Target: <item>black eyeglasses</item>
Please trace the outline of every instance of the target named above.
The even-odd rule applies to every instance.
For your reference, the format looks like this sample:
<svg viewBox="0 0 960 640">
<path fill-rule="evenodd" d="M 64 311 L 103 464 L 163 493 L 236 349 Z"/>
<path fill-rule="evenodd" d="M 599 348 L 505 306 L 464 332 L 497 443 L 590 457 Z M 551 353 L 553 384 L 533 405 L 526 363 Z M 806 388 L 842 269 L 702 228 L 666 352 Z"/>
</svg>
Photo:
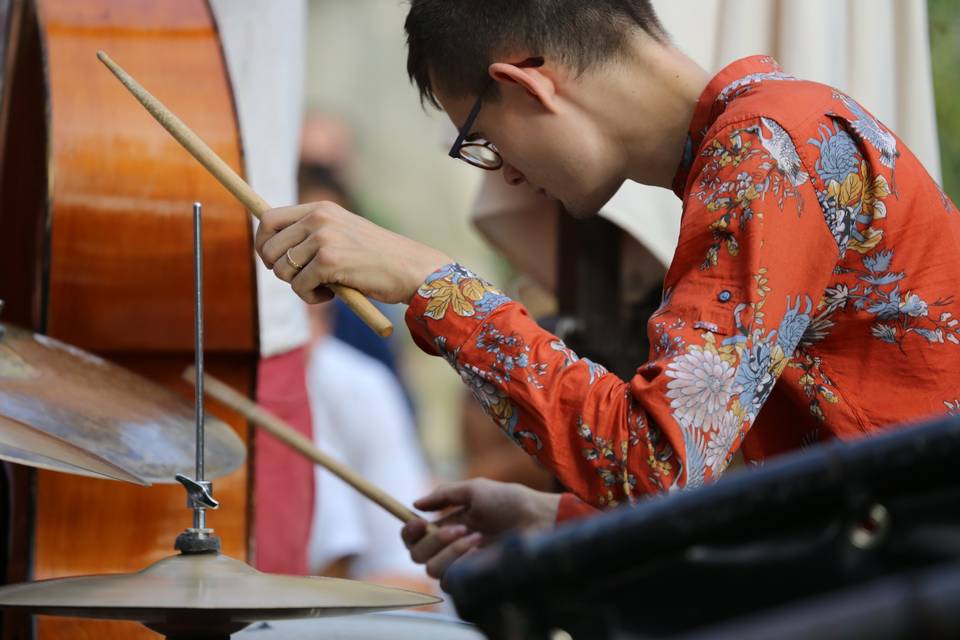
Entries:
<svg viewBox="0 0 960 640">
<path fill-rule="evenodd" d="M 479 168 L 492 171 L 499 170 L 503 164 L 503 159 L 493 143 L 477 136 L 471 136 L 470 131 L 479 113 L 483 100 L 495 81 L 491 78 L 479 95 L 449 152 L 451 158 L 463 160 L 468 163 Z M 544 57 L 533 57 L 518 63 L 514 63 L 514 66 L 522 68 L 536 68 L 544 65 Z"/>
</svg>

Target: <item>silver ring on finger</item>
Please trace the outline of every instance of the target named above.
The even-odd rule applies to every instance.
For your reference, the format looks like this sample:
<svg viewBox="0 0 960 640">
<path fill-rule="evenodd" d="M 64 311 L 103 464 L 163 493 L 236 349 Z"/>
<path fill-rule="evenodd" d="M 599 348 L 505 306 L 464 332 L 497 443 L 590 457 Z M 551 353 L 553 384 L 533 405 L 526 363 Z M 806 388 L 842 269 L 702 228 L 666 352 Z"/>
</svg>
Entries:
<svg viewBox="0 0 960 640">
<path fill-rule="evenodd" d="M 303 265 L 302 265 L 297 262 L 292 258 L 290 253 L 290 249 L 288 249 L 285 254 L 286 261 L 290 266 L 298 272 L 303 269 Z"/>
</svg>

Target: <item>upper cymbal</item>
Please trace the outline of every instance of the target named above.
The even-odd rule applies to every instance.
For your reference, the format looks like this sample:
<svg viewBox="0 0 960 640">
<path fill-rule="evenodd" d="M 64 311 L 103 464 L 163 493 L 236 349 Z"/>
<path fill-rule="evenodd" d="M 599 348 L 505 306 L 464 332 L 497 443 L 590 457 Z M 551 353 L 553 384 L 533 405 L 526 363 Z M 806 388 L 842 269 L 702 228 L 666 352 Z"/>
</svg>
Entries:
<svg viewBox="0 0 960 640">
<path fill-rule="evenodd" d="M 86 451 L 73 444 L 4 416 L 0 415 L 0 459 L 39 468 L 75 474 L 109 478 L 149 486 L 149 482 L 131 473 L 122 467 L 91 452 Z"/>
<path fill-rule="evenodd" d="M 177 473 L 191 474 L 194 467 L 195 421 L 192 406 L 173 392 L 129 371 L 86 352 L 51 338 L 0 323 L 5 332 L 0 341 L 0 415 L 70 443 L 135 476 L 154 483 L 171 483 Z M 228 425 L 208 414 L 206 422 L 205 472 L 208 479 L 226 475 L 240 466 L 245 456 L 245 446 Z M 50 459 L 59 459 L 51 447 L 32 452 Z"/>
<path fill-rule="evenodd" d="M 239 561 L 220 554 L 173 555 L 137 573 L 64 578 L 0 587 L 0 607 L 20 608 L 34 613 L 138 621 L 170 637 L 223 637 L 256 621 L 341 615 L 429 605 L 441 601 L 435 597 L 404 590 L 342 579 L 275 575 L 260 572 Z"/>
</svg>

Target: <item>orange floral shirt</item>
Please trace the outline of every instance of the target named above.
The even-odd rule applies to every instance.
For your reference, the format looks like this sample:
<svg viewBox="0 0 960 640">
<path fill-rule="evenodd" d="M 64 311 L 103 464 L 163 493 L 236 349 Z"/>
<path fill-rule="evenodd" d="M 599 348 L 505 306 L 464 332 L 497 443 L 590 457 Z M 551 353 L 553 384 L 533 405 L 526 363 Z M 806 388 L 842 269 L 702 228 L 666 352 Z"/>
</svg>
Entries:
<svg viewBox="0 0 960 640">
<path fill-rule="evenodd" d="M 429 277 L 412 302 L 406 320 L 418 345 L 449 360 L 504 432 L 555 474 L 573 493 L 596 507 L 612 506 L 643 494 L 699 486 L 720 476 L 738 449 L 751 462 L 831 438 L 851 439 L 926 416 L 960 411 L 960 213 L 902 142 L 855 101 L 833 88 L 788 76 L 770 58 L 754 57 L 733 63 L 713 79 L 699 100 L 673 189 L 684 202 L 678 248 L 665 280 L 662 306 L 649 320 L 651 357 L 628 382 L 576 354 L 531 319 L 524 308 L 463 267 L 450 264 Z"/>
</svg>

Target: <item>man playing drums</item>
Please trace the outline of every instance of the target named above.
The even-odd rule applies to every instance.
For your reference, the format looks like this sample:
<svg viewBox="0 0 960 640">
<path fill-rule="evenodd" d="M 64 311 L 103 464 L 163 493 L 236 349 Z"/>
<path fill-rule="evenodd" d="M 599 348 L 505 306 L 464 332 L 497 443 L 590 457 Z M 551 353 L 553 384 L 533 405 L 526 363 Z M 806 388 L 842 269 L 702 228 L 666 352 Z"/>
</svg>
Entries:
<svg viewBox="0 0 960 640">
<path fill-rule="evenodd" d="M 768 57 L 737 60 L 713 78 L 671 44 L 647 0 L 413 0 L 407 23 L 409 72 L 424 100 L 444 110 L 461 132 L 450 154 L 486 170 L 500 170 L 508 183 L 549 194 L 575 216 L 596 213 L 626 179 L 672 189 L 684 204 L 678 248 L 665 280 L 663 306 L 650 318 L 651 358 L 626 382 L 578 355 L 532 321 L 523 307 L 441 252 L 394 234 L 327 202 L 275 209 L 265 216 L 255 243 L 266 265 L 310 303 L 330 298 L 325 283 L 345 284 L 381 301 L 408 303 L 407 323 L 419 347 L 448 359 L 499 426 L 573 492 L 560 498 L 482 482 L 448 488 L 417 506 L 429 509 L 461 504 L 469 509 L 428 536 L 421 522 L 404 528 L 407 545 L 433 576 L 500 527 L 545 522 L 634 500 L 640 495 L 699 486 L 720 476 L 738 450 L 750 463 L 824 439 L 854 438 L 958 406 L 960 366 L 960 306 L 954 269 L 960 250 L 960 213 L 903 143 L 854 100 L 833 88 L 793 78 Z"/>
</svg>

